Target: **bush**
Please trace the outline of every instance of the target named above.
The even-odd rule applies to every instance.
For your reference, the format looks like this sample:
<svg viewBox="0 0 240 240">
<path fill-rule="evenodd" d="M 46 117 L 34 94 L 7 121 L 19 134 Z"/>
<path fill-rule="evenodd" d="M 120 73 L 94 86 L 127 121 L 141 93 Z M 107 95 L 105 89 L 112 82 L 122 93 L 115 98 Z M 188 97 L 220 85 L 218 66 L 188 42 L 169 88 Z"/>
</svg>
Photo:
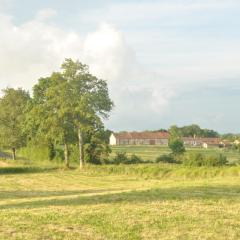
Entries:
<svg viewBox="0 0 240 240">
<path fill-rule="evenodd" d="M 117 164 L 136 164 L 145 162 L 139 157 L 140 156 L 134 155 L 134 154 L 129 157 L 127 156 L 126 152 L 117 152 L 115 157 L 114 157 L 112 162 L 110 163 Z"/>
<path fill-rule="evenodd" d="M 175 139 L 177 140 L 170 141 L 169 146 L 170 150 L 171 148 L 172 154 L 173 154 L 177 156 L 177 155 L 181 155 L 186 151 L 184 145 L 183 141 L 179 139 Z"/>
<path fill-rule="evenodd" d="M 227 157 L 221 154 L 214 156 L 209 156 L 205 158 L 205 166 L 222 166 L 227 164 L 228 163 L 227 158 Z"/>
<path fill-rule="evenodd" d="M 117 164 L 124 163 L 128 162 L 128 158 L 126 152 L 117 152 L 115 157 L 113 159 L 113 163 Z"/>
<path fill-rule="evenodd" d="M 185 166 L 194 166 L 198 167 L 205 166 L 209 166 L 207 167 L 213 166 L 213 167 L 226 165 L 228 163 L 227 158 L 227 157 L 221 154 L 217 155 L 213 155 L 207 156 L 200 153 L 194 153 L 189 155 L 185 158 L 183 162 Z"/>
<path fill-rule="evenodd" d="M 198 167 L 203 165 L 204 161 L 204 155 L 200 153 L 191 153 L 193 154 L 189 154 L 186 158 L 185 157 L 183 161 L 184 165 L 189 166 L 198 166 Z"/>
<path fill-rule="evenodd" d="M 100 140 L 96 138 L 92 138 L 90 142 L 86 144 L 85 143 L 84 150 L 85 160 L 86 162 L 99 165 L 100 164 L 104 164 L 102 163 L 108 162 L 108 158 L 110 153 L 111 153 L 111 150 L 108 144 L 104 143 Z"/>
<path fill-rule="evenodd" d="M 132 155 L 131 156 L 129 160 L 129 164 L 134 164 L 143 163 L 144 161 L 138 156 L 134 154 Z"/>
<path fill-rule="evenodd" d="M 160 155 L 162 156 L 157 157 L 156 162 L 159 163 L 161 162 L 166 163 L 179 163 L 179 161 L 176 161 L 173 156 L 172 154 L 168 154 L 168 155 L 166 154 L 164 155 Z"/>
</svg>

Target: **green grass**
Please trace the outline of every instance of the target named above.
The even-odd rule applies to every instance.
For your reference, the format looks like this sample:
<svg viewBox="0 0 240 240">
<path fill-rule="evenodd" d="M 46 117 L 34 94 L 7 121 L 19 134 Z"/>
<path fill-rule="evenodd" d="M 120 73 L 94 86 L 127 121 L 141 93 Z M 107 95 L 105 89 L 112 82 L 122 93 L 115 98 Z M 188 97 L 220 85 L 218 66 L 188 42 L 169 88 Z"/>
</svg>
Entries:
<svg viewBox="0 0 240 240">
<path fill-rule="evenodd" d="M 115 156 L 116 152 L 126 152 L 127 154 L 128 155 L 135 154 L 142 158 L 144 160 L 146 160 L 155 161 L 158 156 L 170 153 L 170 149 L 166 146 L 144 146 L 138 145 L 140 146 L 113 146 L 111 147 L 112 151 L 111 157 Z M 200 148 L 187 148 L 187 153 L 194 152 L 200 152 L 208 155 L 212 154 L 221 153 L 227 156 L 229 162 L 235 162 L 240 161 L 240 154 L 238 151 L 228 150 L 227 149 L 211 148 L 206 149 Z"/>
<path fill-rule="evenodd" d="M 108 239 L 116 240 L 121 239 L 127 240 L 150 239 L 212 239 L 227 240 L 240 239 L 240 167 L 204 168 L 185 168 L 181 166 L 162 164 L 146 164 L 131 166 L 87 166 L 85 170 L 81 172 L 77 169 L 73 170 L 66 170 L 51 163 L 44 163 L 39 166 L 35 164 L 29 165 L 30 162 L 20 162 L 16 164 L 8 161 L 0 163 L 0 239 L 79 239 L 83 240 Z"/>
</svg>

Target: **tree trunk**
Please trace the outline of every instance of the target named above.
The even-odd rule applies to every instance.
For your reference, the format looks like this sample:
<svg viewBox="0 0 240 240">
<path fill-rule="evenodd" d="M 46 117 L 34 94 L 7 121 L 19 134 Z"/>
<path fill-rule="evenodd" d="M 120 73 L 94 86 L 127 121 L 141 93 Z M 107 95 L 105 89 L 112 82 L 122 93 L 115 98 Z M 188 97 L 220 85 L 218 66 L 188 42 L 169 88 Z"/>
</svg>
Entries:
<svg viewBox="0 0 240 240">
<path fill-rule="evenodd" d="M 15 160 L 16 160 L 16 148 L 12 148 L 12 159 Z"/>
<path fill-rule="evenodd" d="M 65 142 L 64 147 L 64 155 L 65 165 L 68 169 L 69 167 L 69 149 L 67 144 Z"/>
<path fill-rule="evenodd" d="M 81 130 L 82 129 L 78 128 L 78 132 L 79 148 L 79 165 L 80 169 L 82 169 L 84 164 L 84 158 L 83 143 L 83 139 L 82 135 Z"/>
</svg>

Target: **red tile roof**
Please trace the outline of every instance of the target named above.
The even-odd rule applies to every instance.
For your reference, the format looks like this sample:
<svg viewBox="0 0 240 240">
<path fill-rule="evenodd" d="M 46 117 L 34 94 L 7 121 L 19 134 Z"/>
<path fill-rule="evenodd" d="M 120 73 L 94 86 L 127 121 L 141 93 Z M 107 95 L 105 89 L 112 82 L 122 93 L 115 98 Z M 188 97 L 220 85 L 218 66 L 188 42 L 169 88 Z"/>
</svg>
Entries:
<svg viewBox="0 0 240 240">
<path fill-rule="evenodd" d="M 114 133 L 114 136 L 118 139 L 168 139 L 169 137 L 169 133 L 167 132 L 125 132 L 121 133 Z"/>
</svg>

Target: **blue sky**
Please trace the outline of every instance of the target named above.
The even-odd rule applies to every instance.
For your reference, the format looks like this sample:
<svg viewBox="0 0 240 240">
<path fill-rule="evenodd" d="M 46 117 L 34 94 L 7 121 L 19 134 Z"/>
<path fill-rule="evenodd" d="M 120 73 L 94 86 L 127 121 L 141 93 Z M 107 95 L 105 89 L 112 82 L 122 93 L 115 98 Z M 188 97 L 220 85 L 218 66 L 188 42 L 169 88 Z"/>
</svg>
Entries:
<svg viewBox="0 0 240 240">
<path fill-rule="evenodd" d="M 53 0 L 32 1 L 28 0 L 0 0 L 0 88 L 10 86 L 30 89 L 39 77 L 46 75 L 57 69 L 65 57 L 77 58 L 89 65 L 92 72 L 98 76 L 108 81 L 111 95 L 116 105 L 110 119 L 106 122 L 106 126 L 114 130 L 137 130 L 166 128 L 174 124 L 181 125 L 195 123 L 207 128 L 212 128 L 221 132 L 240 132 L 239 127 L 240 114 L 237 110 L 240 88 L 240 2 L 236 0 L 173 0 L 112 1 L 106 0 L 101 1 Z"/>
</svg>

